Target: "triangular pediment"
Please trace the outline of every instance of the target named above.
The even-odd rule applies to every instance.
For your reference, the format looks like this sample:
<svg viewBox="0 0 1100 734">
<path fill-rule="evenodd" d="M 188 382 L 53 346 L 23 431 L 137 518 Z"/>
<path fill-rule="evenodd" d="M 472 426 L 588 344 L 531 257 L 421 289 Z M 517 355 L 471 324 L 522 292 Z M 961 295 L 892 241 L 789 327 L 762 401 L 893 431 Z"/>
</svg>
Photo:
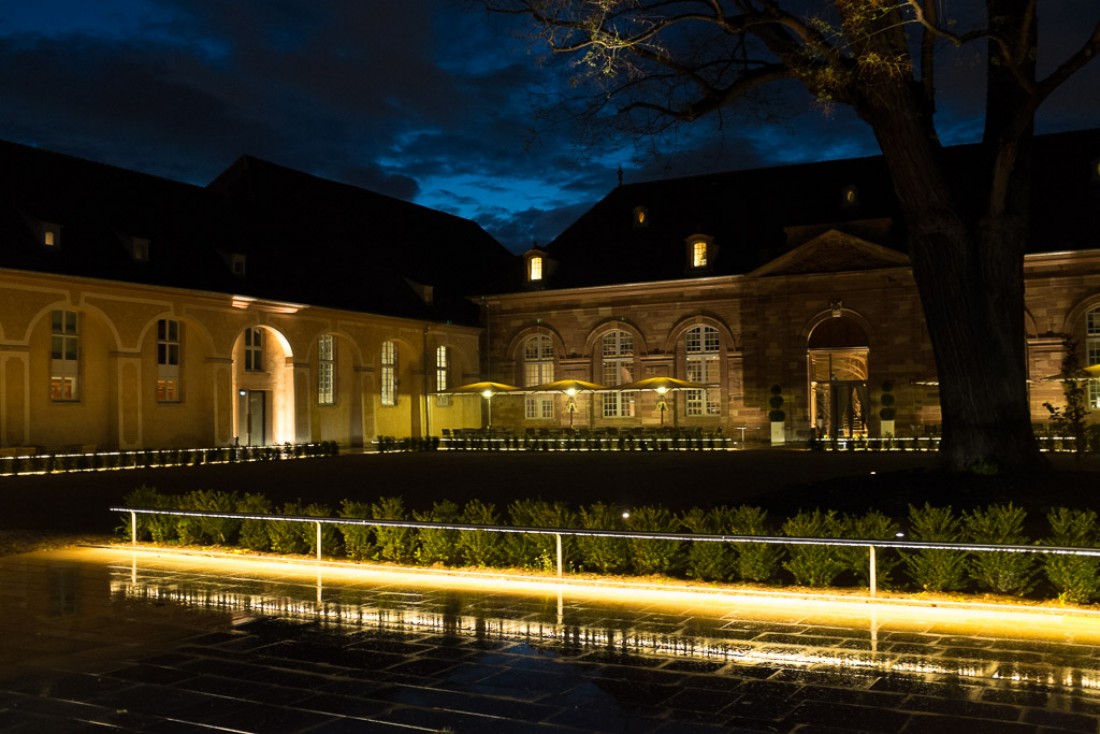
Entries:
<svg viewBox="0 0 1100 734">
<path fill-rule="evenodd" d="M 752 274 L 759 277 L 766 276 L 793 275 L 849 272 L 910 266 L 909 256 L 834 229 L 830 229 L 755 270 Z"/>
</svg>

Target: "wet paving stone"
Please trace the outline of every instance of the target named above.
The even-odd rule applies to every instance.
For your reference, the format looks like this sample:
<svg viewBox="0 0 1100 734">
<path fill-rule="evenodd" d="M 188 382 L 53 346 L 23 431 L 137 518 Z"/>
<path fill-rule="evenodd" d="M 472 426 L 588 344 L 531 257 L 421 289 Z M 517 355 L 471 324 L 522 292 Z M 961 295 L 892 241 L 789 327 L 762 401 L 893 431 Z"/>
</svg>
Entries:
<svg viewBox="0 0 1100 734">
<path fill-rule="evenodd" d="M 7 673 L 0 665 L 0 731 L 99 731 L 100 723 L 126 731 L 356 732 L 408 732 L 410 728 L 464 732 L 662 732 L 770 732 L 806 734 L 834 732 L 1100 734 L 1100 619 L 1064 632 L 1053 621 L 1045 638 L 1019 622 L 993 631 L 967 617 L 957 624 L 927 608 L 905 618 L 888 607 L 844 612 L 825 605 L 694 602 L 686 606 L 592 596 L 571 587 L 527 593 L 434 587 L 377 575 L 352 576 L 320 567 L 287 567 L 272 575 L 238 564 L 229 572 L 200 568 L 212 561 L 182 561 L 97 550 L 76 558 L 34 554 L 13 565 L 0 560 L 0 589 L 23 589 L 19 607 L 0 607 L 0 641 L 0 661 L 15 661 Z M 36 581 L 61 561 L 70 580 L 64 611 L 51 613 L 51 588 Z"/>
</svg>

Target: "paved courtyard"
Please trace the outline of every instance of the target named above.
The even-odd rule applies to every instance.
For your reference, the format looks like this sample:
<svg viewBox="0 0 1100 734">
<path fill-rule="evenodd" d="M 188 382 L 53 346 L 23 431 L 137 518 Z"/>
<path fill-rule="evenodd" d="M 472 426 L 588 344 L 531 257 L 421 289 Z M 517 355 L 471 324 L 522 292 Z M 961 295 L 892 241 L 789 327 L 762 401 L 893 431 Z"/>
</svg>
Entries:
<svg viewBox="0 0 1100 734">
<path fill-rule="evenodd" d="M 0 560 L 0 730 L 11 732 L 411 732 L 890 732 L 942 734 L 1096 732 L 1100 706 L 1100 618 L 1093 614 L 1022 613 L 973 607 L 913 609 L 848 599 L 816 604 L 796 597 L 614 590 L 478 579 L 470 584 L 452 576 L 392 575 L 368 568 L 279 562 L 247 565 L 232 559 L 88 548 L 8 556 Z"/>
</svg>

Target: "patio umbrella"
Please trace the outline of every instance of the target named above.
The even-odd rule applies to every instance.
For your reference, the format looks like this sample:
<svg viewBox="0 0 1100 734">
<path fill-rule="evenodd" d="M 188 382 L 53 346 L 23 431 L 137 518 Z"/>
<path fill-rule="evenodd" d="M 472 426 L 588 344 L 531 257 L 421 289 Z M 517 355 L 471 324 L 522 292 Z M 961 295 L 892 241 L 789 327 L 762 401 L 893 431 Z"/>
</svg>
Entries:
<svg viewBox="0 0 1100 734">
<path fill-rule="evenodd" d="M 602 385 L 578 379 L 562 379 L 540 385 L 524 388 L 524 392 L 530 393 L 551 392 L 565 392 L 569 397 L 567 408 L 569 412 L 570 429 L 573 425 L 576 406 L 574 395 L 579 392 L 594 392 L 606 388 Z"/>
<path fill-rule="evenodd" d="M 660 392 L 665 392 L 679 390 L 700 390 L 707 389 L 709 385 L 667 376 L 658 376 L 643 379 L 616 386 L 611 386 L 604 389 L 619 391 L 633 391 L 652 390 Z"/>
<path fill-rule="evenodd" d="M 516 386 L 490 381 L 481 381 L 439 391 L 436 394 L 477 394 L 484 395 L 486 391 L 493 394 L 503 392 L 511 392 L 521 389 Z"/>
<path fill-rule="evenodd" d="M 705 390 L 708 386 L 702 383 L 695 382 L 667 376 L 658 376 L 643 379 L 620 385 L 606 388 L 607 390 L 626 391 L 642 391 L 651 390 L 659 393 L 658 406 L 660 413 L 660 420 L 662 427 L 664 424 L 664 414 L 668 407 L 664 397 L 665 393 L 682 390 Z"/>
<path fill-rule="evenodd" d="M 492 397 L 498 393 L 514 392 L 520 389 L 516 386 L 490 381 L 481 381 L 460 386 L 447 390 L 437 391 L 437 394 L 474 394 L 482 396 L 487 400 L 488 413 L 487 427 L 492 428 Z"/>
</svg>

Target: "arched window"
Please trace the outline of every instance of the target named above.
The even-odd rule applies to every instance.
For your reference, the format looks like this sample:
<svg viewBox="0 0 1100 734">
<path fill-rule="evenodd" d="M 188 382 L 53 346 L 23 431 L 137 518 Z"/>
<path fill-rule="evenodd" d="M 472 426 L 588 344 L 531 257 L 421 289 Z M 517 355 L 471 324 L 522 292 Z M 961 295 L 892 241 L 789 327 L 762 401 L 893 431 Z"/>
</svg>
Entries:
<svg viewBox="0 0 1100 734">
<path fill-rule="evenodd" d="M 634 348 L 633 335 L 627 331 L 615 330 L 604 335 L 601 340 L 602 368 L 603 384 L 609 387 L 631 383 L 634 379 Z M 616 392 L 605 392 L 603 399 L 603 417 L 632 417 L 634 413 L 634 402 L 632 393 Z"/>
<path fill-rule="evenodd" d="M 1086 366 L 1092 366 L 1100 364 L 1100 306 L 1090 310 L 1086 316 Z M 1090 409 L 1100 409 L 1100 378 L 1093 378 L 1088 381 L 1089 390 L 1088 395 Z"/>
<path fill-rule="evenodd" d="M 80 339 L 78 327 L 78 313 L 67 310 L 53 310 L 51 314 L 51 401 L 74 401 L 79 399 L 78 381 L 79 369 Z"/>
<path fill-rule="evenodd" d="M 157 357 L 156 398 L 158 402 L 180 402 L 181 326 L 179 321 L 172 319 L 160 319 L 157 323 Z"/>
<path fill-rule="evenodd" d="M 331 333 L 319 336 L 318 347 L 318 369 L 317 373 L 318 379 L 318 404 L 323 405 L 335 405 L 335 381 L 334 376 L 335 362 L 334 339 Z"/>
<path fill-rule="evenodd" d="M 720 342 L 718 330 L 709 326 L 697 326 L 687 331 L 685 337 L 686 369 L 686 378 L 691 381 L 709 385 L 706 390 L 686 390 L 686 404 L 685 411 L 687 416 L 718 415 L 720 408 L 719 385 L 720 379 Z"/>
<path fill-rule="evenodd" d="M 380 361 L 381 365 L 380 386 L 380 394 L 381 404 L 385 406 L 395 406 L 397 402 L 397 394 L 396 390 L 397 384 L 397 351 L 395 343 L 391 341 L 382 342 Z"/>
<path fill-rule="evenodd" d="M 549 335 L 537 334 L 527 338 L 524 343 L 524 386 L 529 387 L 554 381 L 554 366 L 552 341 Z M 529 419 L 545 419 L 553 417 L 553 398 L 544 392 L 525 395 L 525 417 Z"/>
</svg>

